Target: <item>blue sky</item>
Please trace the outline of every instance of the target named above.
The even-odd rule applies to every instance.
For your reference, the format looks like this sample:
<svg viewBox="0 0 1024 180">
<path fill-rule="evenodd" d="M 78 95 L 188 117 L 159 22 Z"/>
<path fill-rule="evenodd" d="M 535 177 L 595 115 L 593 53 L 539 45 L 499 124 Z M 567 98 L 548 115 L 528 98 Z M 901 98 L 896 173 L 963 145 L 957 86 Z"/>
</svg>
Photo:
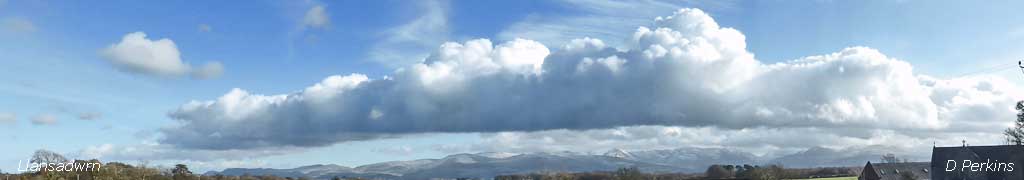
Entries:
<svg viewBox="0 0 1024 180">
<path fill-rule="evenodd" d="M 0 104 L 0 113 L 12 114 L 14 120 L 0 127 L 0 166 L 6 173 L 15 169 L 17 160 L 26 159 L 35 149 L 49 149 L 75 157 L 84 156 L 84 149 L 109 144 L 121 147 L 160 143 L 161 129 L 177 124 L 168 114 L 189 101 L 214 100 L 235 88 L 266 95 L 295 93 L 332 75 L 365 74 L 371 79 L 380 79 L 403 67 L 418 63 L 445 42 L 486 38 L 497 44 L 519 37 L 538 41 L 554 51 L 570 40 L 587 36 L 601 39 L 610 46 L 622 49 L 638 26 L 650 26 L 655 17 L 672 15 L 678 8 L 698 8 L 710 15 L 720 26 L 734 28 L 746 36 L 747 49 L 758 61 L 768 64 L 835 52 L 854 46 L 871 47 L 890 57 L 911 63 L 914 73 L 941 78 L 987 75 L 1005 79 L 1017 86 L 1024 82 L 1012 63 L 1024 57 L 1024 25 L 1019 1 L 962 2 L 956 1 L 652 1 L 622 2 L 534 1 L 247 1 L 87 1 L 1 0 L 0 5 Z M 473 148 L 450 148 L 464 145 L 477 146 L 505 136 L 472 132 L 468 133 L 431 133 L 391 138 L 338 142 L 324 147 L 300 147 L 275 153 L 232 159 L 192 159 L 202 171 L 238 166 L 290 167 L 310 164 L 331 163 L 352 166 L 384 161 L 442 157 L 449 153 L 481 151 Z M 185 76 L 166 77 L 126 71 L 103 56 L 101 52 L 132 32 L 144 32 L 149 40 L 170 39 L 175 44 L 182 61 L 196 67 L 213 62 L 223 63 L 223 73 L 213 79 L 198 79 Z M 324 7 L 327 24 L 311 25 L 306 22 L 310 8 Z M 174 163 L 188 158 L 154 158 L 156 163 Z M 53 123 L 32 123 L 33 119 L 54 119 Z M 538 149 L 538 151 L 575 149 Z"/>
</svg>

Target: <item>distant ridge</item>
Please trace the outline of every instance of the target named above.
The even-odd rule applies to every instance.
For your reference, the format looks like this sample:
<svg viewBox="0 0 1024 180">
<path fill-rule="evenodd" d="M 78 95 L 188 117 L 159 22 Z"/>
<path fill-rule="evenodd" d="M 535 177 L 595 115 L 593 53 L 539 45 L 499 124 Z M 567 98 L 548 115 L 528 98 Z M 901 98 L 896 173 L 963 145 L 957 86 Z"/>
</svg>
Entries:
<svg viewBox="0 0 1024 180">
<path fill-rule="evenodd" d="M 515 153 L 489 152 L 470 154 L 466 153 L 450 155 L 439 159 L 426 159 L 384 162 L 352 167 L 333 165 L 312 165 L 289 169 L 247 168 L 229 168 L 220 172 L 212 171 L 205 175 L 221 174 L 234 176 L 247 174 L 252 175 L 272 175 L 284 177 L 309 177 L 317 179 L 329 179 L 333 177 L 354 177 L 392 179 L 466 178 L 491 178 L 498 175 L 513 174 L 524 174 L 538 172 L 575 172 L 612 171 L 624 167 L 636 167 L 645 172 L 680 172 L 691 173 L 702 172 L 711 164 L 751 165 L 770 164 L 781 164 L 785 166 L 798 168 L 813 167 L 859 166 L 868 161 L 877 161 L 884 151 L 893 148 L 882 146 L 869 146 L 836 150 L 822 147 L 815 147 L 791 154 L 768 159 L 746 152 L 721 148 L 683 148 L 659 150 L 631 151 L 616 148 L 599 155 L 570 152 L 544 152 L 519 154 Z"/>
</svg>

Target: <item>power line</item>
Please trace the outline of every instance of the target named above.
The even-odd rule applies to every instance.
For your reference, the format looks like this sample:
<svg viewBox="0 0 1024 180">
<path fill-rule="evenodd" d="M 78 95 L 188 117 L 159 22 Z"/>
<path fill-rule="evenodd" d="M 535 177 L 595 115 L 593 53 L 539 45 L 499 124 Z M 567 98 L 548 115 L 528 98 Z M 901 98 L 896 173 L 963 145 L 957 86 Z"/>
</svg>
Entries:
<svg viewBox="0 0 1024 180">
<path fill-rule="evenodd" d="M 999 64 L 983 68 L 978 70 L 972 71 L 958 75 L 957 77 L 967 76 L 970 75 L 984 73 L 991 73 L 995 72 L 1004 71 L 1012 68 L 1012 63 L 1005 63 L 1003 64 Z M 1020 60 L 1018 63 L 1019 67 L 1020 65 Z M 1021 70 L 1024 71 L 1024 69 Z"/>
</svg>

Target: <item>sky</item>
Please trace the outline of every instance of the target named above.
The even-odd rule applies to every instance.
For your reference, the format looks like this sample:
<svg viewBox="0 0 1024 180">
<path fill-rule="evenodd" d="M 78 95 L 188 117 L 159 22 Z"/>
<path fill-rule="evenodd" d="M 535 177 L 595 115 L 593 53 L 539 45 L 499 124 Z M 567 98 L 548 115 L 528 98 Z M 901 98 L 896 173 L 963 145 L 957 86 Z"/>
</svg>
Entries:
<svg viewBox="0 0 1024 180">
<path fill-rule="evenodd" d="M 700 147 L 734 148 L 769 157 L 814 147 L 851 148 L 876 145 L 889 146 L 901 153 L 929 153 L 928 145 L 959 145 L 962 139 L 975 144 L 1002 144 L 1000 132 L 1011 124 L 1023 77 L 1014 63 L 1024 57 L 1024 24 L 1016 1 L 965 2 L 961 1 L 610 1 L 290 1 L 264 0 L 244 2 L 166 1 L 101 1 L 0 0 L 0 140 L 0 171 L 11 172 L 36 149 L 49 149 L 73 158 L 163 165 L 187 163 L 199 172 L 234 167 L 287 168 L 313 164 L 361 165 L 385 161 L 437 158 L 456 153 L 568 151 L 598 153 L 614 148 L 637 150 Z"/>
</svg>

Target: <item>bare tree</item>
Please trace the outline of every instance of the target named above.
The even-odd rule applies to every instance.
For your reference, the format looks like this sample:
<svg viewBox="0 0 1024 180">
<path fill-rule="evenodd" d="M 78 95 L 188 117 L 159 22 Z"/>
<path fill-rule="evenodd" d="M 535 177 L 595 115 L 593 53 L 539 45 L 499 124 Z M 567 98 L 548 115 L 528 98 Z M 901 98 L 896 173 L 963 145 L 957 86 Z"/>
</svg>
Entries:
<svg viewBox="0 0 1024 180">
<path fill-rule="evenodd" d="M 1010 127 L 1004 130 L 1004 135 L 1008 143 L 1012 145 L 1020 145 L 1024 144 L 1024 101 L 1017 101 L 1015 108 L 1017 111 L 1017 116 L 1013 127 Z"/>
<path fill-rule="evenodd" d="M 47 150 L 41 149 L 36 151 L 35 152 L 30 161 L 32 163 L 63 163 L 68 162 L 67 158 L 57 153 Z"/>
<path fill-rule="evenodd" d="M 887 154 L 886 154 L 881 157 L 881 161 L 884 163 L 899 163 L 899 160 L 901 160 L 894 155 L 895 154 L 889 153 Z"/>
</svg>

